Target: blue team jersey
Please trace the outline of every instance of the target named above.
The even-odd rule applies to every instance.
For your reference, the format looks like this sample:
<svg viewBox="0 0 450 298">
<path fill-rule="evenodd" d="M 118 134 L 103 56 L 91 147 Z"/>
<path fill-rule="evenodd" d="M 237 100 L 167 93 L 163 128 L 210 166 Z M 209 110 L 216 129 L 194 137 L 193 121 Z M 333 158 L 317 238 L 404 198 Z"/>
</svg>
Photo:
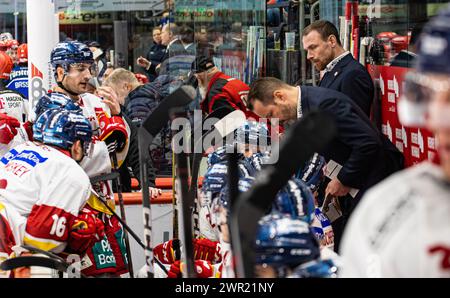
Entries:
<svg viewBox="0 0 450 298">
<path fill-rule="evenodd" d="M 26 99 L 28 99 L 28 67 L 20 66 L 15 66 L 11 72 L 10 77 L 10 81 L 7 86 L 8 89 L 11 90 L 15 91 L 19 93 Z"/>
</svg>

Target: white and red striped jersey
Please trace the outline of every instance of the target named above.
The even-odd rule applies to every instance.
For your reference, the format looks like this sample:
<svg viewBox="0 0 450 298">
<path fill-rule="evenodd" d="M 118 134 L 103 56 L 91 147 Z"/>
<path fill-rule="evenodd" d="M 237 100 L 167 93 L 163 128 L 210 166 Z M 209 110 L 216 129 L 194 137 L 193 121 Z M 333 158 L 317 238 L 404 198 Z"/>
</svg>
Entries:
<svg viewBox="0 0 450 298">
<path fill-rule="evenodd" d="M 14 235 L 21 235 L 19 239 L 15 239 L 16 244 L 26 244 L 57 253 L 64 250 L 72 221 L 78 214 L 80 209 L 84 206 L 90 195 L 91 189 L 89 178 L 77 162 L 57 149 L 28 141 L 12 149 L 0 159 L 0 203 L 8 212 L 10 218 L 6 219 L 10 225 Z M 21 223 L 18 227 L 16 223 Z"/>
</svg>

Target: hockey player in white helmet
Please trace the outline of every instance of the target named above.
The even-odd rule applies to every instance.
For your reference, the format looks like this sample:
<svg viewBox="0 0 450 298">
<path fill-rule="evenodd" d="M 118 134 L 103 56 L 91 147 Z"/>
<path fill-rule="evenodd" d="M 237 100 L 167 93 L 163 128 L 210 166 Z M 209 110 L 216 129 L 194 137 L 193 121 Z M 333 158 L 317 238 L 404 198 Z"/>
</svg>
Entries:
<svg viewBox="0 0 450 298">
<path fill-rule="evenodd" d="M 47 251 L 58 253 L 65 251 L 81 253 L 94 241 L 103 234 L 103 224 L 90 211 L 83 208 L 90 195 L 91 189 L 89 178 L 78 163 L 85 157 L 91 144 L 92 129 L 90 124 L 84 116 L 78 113 L 58 109 L 50 111 L 49 115 L 44 115 L 49 119 L 41 129 L 42 142 L 32 142 L 28 141 L 13 148 L 0 159 L 0 263 L 20 251 L 18 247 L 23 244 Z M 4 276 L 9 274 L 5 272 L 0 272 Z"/>
<path fill-rule="evenodd" d="M 450 277 L 450 6 L 426 25 L 419 40 L 416 70 L 406 77 L 404 97 L 399 101 L 399 114 L 401 122 L 405 125 L 424 126 L 435 132 L 439 162 L 425 162 L 396 174 L 377 185 L 366 194 L 352 216 L 344 235 L 341 248 L 343 265 L 342 277 Z"/>
<path fill-rule="evenodd" d="M 121 116 L 120 106 L 117 100 L 115 92 L 110 87 L 101 87 L 97 89 L 97 95 L 87 93 L 89 81 L 96 72 L 92 52 L 84 44 L 74 41 L 58 43 L 51 53 L 50 62 L 53 68 L 57 85 L 54 89 L 39 100 L 37 107 L 44 101 L 49 102 L 60 101 L 64 98 L 71 100 L 81 108 L 84 116 L 90 121 L 93 131 L 93 149 L 92 156 L 83 159 L 80 164 L 90 178 L 96 177 L 110 173 L 113 165 L 110 159 L 110 153 L 117 154 L 118 166 L 120 166 L 127 154 L 129 145 L 128 138 L 130 131 L 128 126 Z M 98 181 L 91 186 L 100 197 L 93 195 L 88 200 L 89 207 L 106 224 L 105 237 L 93 245 L 82 259 L 82 269 L 84 274 L 93 275 L 108 274 L 116 276 L 128 273 L 126 257 L 123 228 L 118 221 L 103 204 L 100 199 L 106 201 L 110 207 L 114 210 L 114 197 L 111 181 Z"/>
</svg>

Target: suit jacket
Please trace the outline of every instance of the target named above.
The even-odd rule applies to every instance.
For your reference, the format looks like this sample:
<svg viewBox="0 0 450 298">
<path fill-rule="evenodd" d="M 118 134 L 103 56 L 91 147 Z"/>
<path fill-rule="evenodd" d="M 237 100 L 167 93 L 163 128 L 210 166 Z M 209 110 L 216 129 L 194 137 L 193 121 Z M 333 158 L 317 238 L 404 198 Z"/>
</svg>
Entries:
<svg viewBox="0 0 450 298">
<path fill-rule="evenodd" d="M 161 63 L 166 51 L 166 47 L 163 45 L 154 43 L 147 54 L 147 58 L 150 62 L 156 66 Z M 147 74 L 151 82 L 155 79 L 157 75 L 154 68 L 152 69 L 147 70 Z"/>
<path fill-rule="evenodd" d="M 174 42 L 167 47 L 163 57 L 161 61 L 161 67 L 163 64 L 167 64 L 167 63 L 170 57 L 171 58 L 178 56 L 187 56 L 187 53 L 183 45 L 179 39 L 176 39 Z M 156 71 L 157 64 L 152 63 L 149 68 L 149 72 L 153 72 L 158 73 L 157 69 Z"/>
<path fill-rule="evenodd" d="M 327 72 L 323 77 L 319 85 L 321 87 L 332 89 L 343 93 L 352 99 L 362 110 L 369 118 L 370 116 L 371 107 L 374 96 L 374 84 L 369 74 L 365 68 L 349 54 L 348 54 L 338 62 L 331 72 Z"/>
<path fill-rule="evenodd" d="M 327 162 L 332 159 L 343 166 L 337 177 L 344 185 L 359 189 L 358 199 L 369 188 L 382 180 L 392 173 L 403 168 L 403 156 L 393 144 L 373 126 L 369 119 L 349 97 L 341 93 L 331 90 L 319 87 L 313 87 L 301 86 L 301 108 L 304 115 L 313 110 L 318 110 L 329 114 L 335 121 L 337 128 L 338 134 L 324 150 L 320 154 L 324 156 Z"/>
<path fill-rule="evenodd" d="M 162 62 L 164 56 L 166 51 L 166 46 L 159 44 L 154 43 L 147 54 L 147 59 L 153 63 L 154 63 L 158 64 Z"/>
<path fill-rule="evenodd" d="M 177 56 L 186 55 L 187 55 L 187 52 L 184 47 L 180 40 L 176 39 L 174 42 L 167 47 L 161 61 L 161 65 L 163 63 L 170 58 Z M 149 68 L 149 72 L 157 72 L 156 70 L 157 64 L 152 63 Z"/>
<path fill-rule="evenodd" d="M 188 45 L 185 49 L 189 56 L 190 55 L 194 55 L 195 57 L 196 53 L 196 44 L 194 43 L 192 43 Z"/>
</svg>

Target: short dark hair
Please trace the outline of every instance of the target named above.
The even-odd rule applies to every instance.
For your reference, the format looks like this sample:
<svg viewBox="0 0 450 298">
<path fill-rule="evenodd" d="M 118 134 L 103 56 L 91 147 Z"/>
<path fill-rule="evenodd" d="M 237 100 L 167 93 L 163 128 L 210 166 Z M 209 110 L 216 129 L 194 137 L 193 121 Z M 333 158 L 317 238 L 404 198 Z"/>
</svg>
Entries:
<svg viewBox="0 0 450 298">
<path fill-rule="evenodd" d="M 190 43 L 194 42 L 194 32 L 192 28 L 188 26 L 184 26 L 180 28 L 181 41 L 184 43 Z"/>
<path fill-rule="evenodd" d="M 308 26 L 303 30 L 303 36 L 307 35 L 313 31 L 317 31 L 321 36 L 324 41 L 326 41 L 333 34 L 336 38 L 338 45 L 342 46 L 341 43 L 339 36 L 339 33 L 337 29 L 334 24 L 326 20 L 319 20 L 314 22 Z"/>
<path fill-rule="evenodd" d="M 290 85 L 274 77 L 263 77 L 265 78 L 260 78 L 254 81 L 250 86 L 250 90 L 248 96 L 248 106 L 252 111 L 253 109 L 252 103 L 255 99 L 263 103 L 263 104 L 267 104 L 273 102 L 273 93 L 276 89 L 289 87 Z"/>
<path fill-rule="evenodd" d="M 161 30 L 162 33 L 163 28 L 166 27 L 167 29 L 172 35 L 177 36 L 180 34 L 180 28 L 174 23 L 166 23 Z"/>
<path fill-rule="evenodd" d="M 211 56 L 199 54 L 192 63 L 192 67 L 191 68 L 194 72 L 195 73 L 200 73 L 211 69 L 216 66 L 215 65 Z"/>
</svg>

